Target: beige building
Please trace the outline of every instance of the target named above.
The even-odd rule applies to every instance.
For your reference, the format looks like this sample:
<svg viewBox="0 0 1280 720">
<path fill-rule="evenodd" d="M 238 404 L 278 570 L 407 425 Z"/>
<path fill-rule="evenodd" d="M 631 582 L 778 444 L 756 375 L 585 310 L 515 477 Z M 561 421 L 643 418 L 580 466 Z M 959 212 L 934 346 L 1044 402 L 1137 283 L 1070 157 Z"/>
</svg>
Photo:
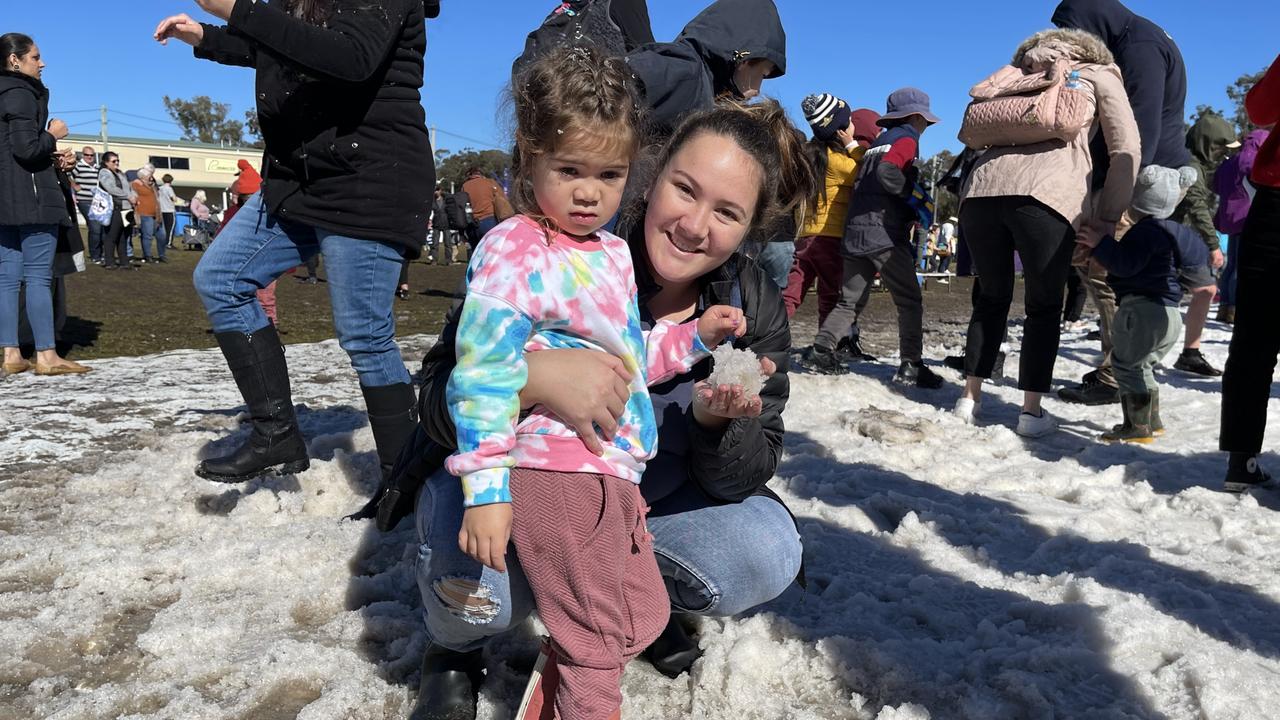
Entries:
<svg viewBox="0 0 1280 720">
<path fill-rule="evenodd" d="M 236 148 L 189 141 L 148 139 L 112 136 L 109 140 L 109 150 L 118 154 L 121 160 L 120 170 L 129 172 L 149 163 L 156 167 L 157 179 L 166 174 L 173 175 L 176 194 L 185 201 L 199 189 L 204 189 L 209 203 L 225 209 L 230 201 L 228 189 L 236 179 L 238 159 L 247 159 L 255 168 L 260 169 L 262 149 L 249 147 Z M 71 147 L 78 153 L 86 146 L 91 146 L 100 154 L 103 150 L 100 136 L 72 134 L 59 143 L 63 147 Z"/>
</svg>

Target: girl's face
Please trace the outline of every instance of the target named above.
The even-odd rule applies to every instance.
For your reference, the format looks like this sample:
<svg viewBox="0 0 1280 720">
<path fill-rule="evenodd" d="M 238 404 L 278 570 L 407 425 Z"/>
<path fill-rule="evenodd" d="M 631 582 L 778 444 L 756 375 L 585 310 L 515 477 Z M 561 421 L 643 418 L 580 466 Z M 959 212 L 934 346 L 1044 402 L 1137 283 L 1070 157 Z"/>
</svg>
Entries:
<svg viewBox="0 0 1280 720">
<path fill-rule="evenodd" d="M 42 70 L 45 66 L 38 46 L 33 44 L 28 53 L 20 59 L 16 54 L 11 54 L 7 60 L 9 65 L 6 69 L 16 71 L 35 79 L 41 79 Z"/>
<path fill-rule="evenodd" d="M 582 142 L 567 141 L 553 152 L 540 154 L 534 160 L 532 181 L 534 196 L 543 214 L 556 223 L 565 234 L 576 237 L 588 237 L 606 224 L 618 211 L 629 170 L 631 156 L 621 144 L 609 142 L 605 149 L 592 149 L 591 144 L 600 144 L 600 140 Z"/>
<path fill-rule="evenodd" d="M 752 223 L 763 177 L 763 168 L 731 138 L 711 133 L 701 133 L 691 139 L 673 155 L 649 191 L 645 227 L 645 242 L 650 268 L 661 285 L 682 285 L 691 283 L 724 263 L 739 249 Z"/>
</svg>

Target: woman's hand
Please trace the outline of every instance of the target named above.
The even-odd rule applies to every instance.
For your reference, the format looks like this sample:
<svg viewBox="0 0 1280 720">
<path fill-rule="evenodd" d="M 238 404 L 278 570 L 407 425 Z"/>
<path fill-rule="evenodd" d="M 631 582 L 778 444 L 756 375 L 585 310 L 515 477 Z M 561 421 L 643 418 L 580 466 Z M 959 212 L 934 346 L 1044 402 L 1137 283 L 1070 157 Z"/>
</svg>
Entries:
<svg viewBox="0 0 1280 720">
<path fill-rule="evenodd" d="M 622 416 L 631 394 L 630 387 L 632 376 L 619 358 L 599 351 L 579 349 L 533 351 L 524 355 L 528 366 L 528 377 L 525 388 L 520 393 L 522 407 L 526 409 L 541 404 L 576 431 L 589 451 L 600 457 L 604 451 L 599 435 L 611 440 L 618 429 L 617 419 Z"/>
<path fill-rule="evenodd" d="M 64 121 L 55 118 L 48 121 L 47 131 L 57 140 L 62 140 L 68 135 L 69 131 L 67 126 Z"/>
<path fill-rule="evenodd" d="M 758 417 L 762 411 L 762 400 L 759 396 L 745 397 L 741 386 L 717 385 L 704 381 L 695 386 L 693 407 L 695 420 L 704 427 L 711 429 L 724 428 L 732 419 Z M 771 376 L 778 371 L 774 362 L 766 357 L 760 360 L 761 373 L 767 377 Z"/>
<path fill-rule="evenodd" d="M 510 540 L 513 514 L 510 503 L 496 503 L 468 508 L 464 512 L 462 525 L 458 538 L 460 549 L 476 561 L 499 572 L 506 572 L 505 557 L 506 549 Z"/>
<path fill-rule="evenodd" d="M 203 42 L 203 26 L 185 14 L 178 14 L 164 19 L 159 23 L 153 36 L 153 38 L 165 46 L 170 38 L 175 38 L 193 47 L 197 47 Z"/>
<path fill-rule="evenodd" d="M 220 19 L 226 21 L 230 16 L 235 4 L 235 0 L 196 0 L 196 2 L 203 10 Z"/>
</svg>

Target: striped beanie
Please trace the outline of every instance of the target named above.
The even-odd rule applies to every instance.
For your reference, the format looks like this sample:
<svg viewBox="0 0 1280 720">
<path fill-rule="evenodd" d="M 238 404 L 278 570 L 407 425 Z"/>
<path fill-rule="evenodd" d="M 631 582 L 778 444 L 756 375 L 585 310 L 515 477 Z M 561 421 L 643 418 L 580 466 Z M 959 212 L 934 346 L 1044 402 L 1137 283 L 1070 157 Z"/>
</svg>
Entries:
<svg viewBox="0 0 1280 720">
<path fill-rule="evenodd" d="M 851 117 L 851 109 L 845 101 L 830 94 L 824 93 L 815 95 L 809 95 L 802 102 L 802 108 L 806 120 L 810 125 L 815 138 L 827 142 L 835 140 L 838 131 L 848 127 Z"/>
</svg>

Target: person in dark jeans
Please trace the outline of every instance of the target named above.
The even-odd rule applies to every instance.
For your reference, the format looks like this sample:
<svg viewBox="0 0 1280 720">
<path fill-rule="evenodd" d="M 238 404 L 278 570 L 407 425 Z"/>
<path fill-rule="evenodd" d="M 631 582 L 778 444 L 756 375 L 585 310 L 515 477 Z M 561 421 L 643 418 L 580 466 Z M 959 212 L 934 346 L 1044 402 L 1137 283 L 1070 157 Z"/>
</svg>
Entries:
<svg viewBox="0 0 1280 720">
<path fill-rule="evenodd" d="M 1220 449 L 1230 453 L 1229 467 L 1224 489 L 1230 492 L 1242 492 L 1253 486 L 1270 483 L 1271 478 L 1258 467 L 1256 457 L 1261 451 L 1266 428 L 1272 378 L 1280 348 L 1280 325 L 1275 322 L 1275 281 L 1280 275 L 1280 187 L 1259 186 L 1253 202 L 1240 245 L 1235 323 L 1223 381 Z"/>
<path fill-rule="evenodd" d="M 1054 432 L 1057 423 L 1041 406 L 1042 395 L 1051 389 L 1053 368 L 1058 350 L 1063 294 L 1071 264 L 1077 228 L 1096 223 L 1110 228 L 1123 216 L 1132 196 L 1140 149 L 1137 128 L 1115 59 L 1098 38 L 1082 31 L 1057 29 L 1041 32 L 1023 42 L 1012 63 L 1026 72 L 1066 59 L 1081 82 L 1079 90 L 1092 96 L 1096 116 L 1069 140 L 992 146 L 976 161 L 965 184 L 960 212 L 961 234 L 967 244 L 981 281 L 969 327 L 965 357 L 966 389 L 954 408 L 957 416 L 971 424 L 980 414 L 982 381 L 991 377 L 1005 332 L 1014 286 L 1015 252 L 1021 257 L 1025 279 L 1026 316 L 1018 383 L 1024 394 L 1016 431 L 1022 437 L 1039 438 Z M 1092 167 L 1089 141 L 1094 135 L 1104 136 L 1110 149 L 1110 172 L 1101 191 L 1090 198 L 1087 180 Z"/>
<path fill-rule="evenodd" d="M 1256 191 L 1240 241 L 1235 324 L 1223 380 L 1220 449 L 1230 453 L 1224 491 L 1241 492 L 1271 484 L 1271 477 L 1258 465 L 1257 458 L 1264 438 L 1273 372 L 1280 352 L 1280 326 L 1275 319 L 1275 280 L 1280 272 L 1280 134 L 1273 132 L 1256 157 L 1250 180 Z M 1262 79 L 1246 95 L 1245 106 L 1252 123 L 1264 127 L 1280 122 L 1280 59 L 1279 55 Z"/>
<path fill-rule="evenodd" d="M 1060 334 L 1059 316 L 1076 233 L 1065 219 L 1035 199 L 1023 196 L 975 198 L 965 203 L 961 211 L 960 221 L 982 281 L 968 328 L 965 357 L 965 371 L 968 381 L 978 384 L 991 377 L 1006 330 L 1015 284 L 1013 261 L 1015 251 L 1021 257 L 1024 269 L 1026 318 L 1019 369 L 1019 388 L 1028 394 L 1041 395 L 1050 391 Z"/>
</svg>

